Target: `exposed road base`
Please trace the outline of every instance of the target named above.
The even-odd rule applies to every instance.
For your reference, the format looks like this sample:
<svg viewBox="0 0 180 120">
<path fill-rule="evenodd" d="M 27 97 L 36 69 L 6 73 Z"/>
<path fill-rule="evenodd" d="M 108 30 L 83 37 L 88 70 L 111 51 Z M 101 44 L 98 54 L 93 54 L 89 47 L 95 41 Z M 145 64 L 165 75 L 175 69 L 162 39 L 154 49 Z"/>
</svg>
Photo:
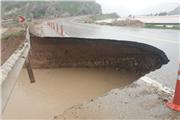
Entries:
<svg viewBox="0 0 180 120">
<path fill-rule="evenodd" d="M 146 83 L 148 82 L 143 79 L 145 78 L 142 78 L 135 82 L 125 88 L 121 90 L 120 89 L 116 89 L 112 90 L 103 96 L 98 98 L 94 100 L 93 99 L 86 103 L 74 106 L 66 110 L 61 114 L 54 117 L 54 119 L 107 119 L 156 119 L 161 120 L 168 119 L 175 120 L 180 119 L 180 113 L 173 111 L 166 107 L 165 102 L 171 98 L 171 91 L 168 92 L 163 89 L 159 88 L 158 84 L 154 83 Z"/>
</svg>

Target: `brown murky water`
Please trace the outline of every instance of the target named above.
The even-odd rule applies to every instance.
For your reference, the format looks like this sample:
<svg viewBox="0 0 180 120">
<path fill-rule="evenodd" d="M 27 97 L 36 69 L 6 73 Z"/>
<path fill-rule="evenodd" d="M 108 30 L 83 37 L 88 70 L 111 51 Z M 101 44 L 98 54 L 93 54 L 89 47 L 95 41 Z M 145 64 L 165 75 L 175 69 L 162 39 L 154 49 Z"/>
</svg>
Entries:
<svg viewBox="0 0 180 120">
<path fill-rule="evenodd" d="M 74 105 L 82 103 L 90 100 L 94 98 L 102 95 L 110 90 L 114 88 L 120 88 L 131 83 L 132 81 L 137 79 L 138 76 L 134 74 L 130 74 L 129 72 L 117 72 L 109 70 L 103 70 L 79 68 L 62 68 L 58 69 L 34 69 L 36 79 L 36 83 L 30 85 L 29 79 L 27 73 L 24 68 L 21 73 L 14 89 L 3 115 L 4 118 L 8 118 L 19 119 L 23 118 L 34 119 L 32 118 L 41 119 L 46 119 L 51 118 L 56 115 L 62 112 L 66 109 Z"/>
</svg>

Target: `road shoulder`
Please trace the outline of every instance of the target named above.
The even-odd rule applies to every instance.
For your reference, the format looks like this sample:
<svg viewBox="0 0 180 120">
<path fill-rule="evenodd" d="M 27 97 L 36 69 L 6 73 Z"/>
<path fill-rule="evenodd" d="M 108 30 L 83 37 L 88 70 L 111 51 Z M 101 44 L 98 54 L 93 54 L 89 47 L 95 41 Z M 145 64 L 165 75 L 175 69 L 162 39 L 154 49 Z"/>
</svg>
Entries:
<svg viewBox="0 0 180 120">
<path fill-rule="evenodd" d="M 180 119 L 180 113 L 173 111 L 166 107 L 165 103 L 172 98 L 172 91 L 167 92 L 167 90 L 161 89 L 158 84 L 154 83 L 147 82 L 144 78 L 140 78 L 139 80 L 126 87 L 123 89 L 114 89 L 107 93 L 103 96 L 93 100 L 93 99 L 86 103 L 74 106 L 64 111 L 65 112 L 53 118 L 56 119 L 159 119 L 163 120 L 166 119 L 170 119 L 174 120 L 176 119 Z"/>
</svg>

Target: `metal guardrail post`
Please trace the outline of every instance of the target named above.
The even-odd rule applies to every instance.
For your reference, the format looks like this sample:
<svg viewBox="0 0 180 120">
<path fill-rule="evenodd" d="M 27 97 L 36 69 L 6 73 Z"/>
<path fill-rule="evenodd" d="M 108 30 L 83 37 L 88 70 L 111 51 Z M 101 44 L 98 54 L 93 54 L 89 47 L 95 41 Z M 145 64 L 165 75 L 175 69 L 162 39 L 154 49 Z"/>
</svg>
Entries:
<svg viewBox="0 0 180 120">
<path fill-rule="evenodd" d="M 30 49 L 28 53 L 27 57 L 25 61 L 25 65 L 27 69 L 28 74 L 30 79 L 30 82 L 33 83 L 35 82 L 35 79 L 34 74 L 32 69 L 30 60 L 31 56 L 31 49 L 30 45 L 31 47 L 30 38 L 29 32 L 29 28 L 27 25 L 26 32 L 26 39 L 28 42 L 28 46 L 29 44 Z"/>
<path fill-rule="evenodd" d="M 30 55 L 31 57 L 30 52 L 30 50 L 26 59 L 25 63 L 27 70 L 30 80 L 31 83 L 34 83 L 35 82 L 35 78 L 33 72 L 30 61 Z"/>
</svg>

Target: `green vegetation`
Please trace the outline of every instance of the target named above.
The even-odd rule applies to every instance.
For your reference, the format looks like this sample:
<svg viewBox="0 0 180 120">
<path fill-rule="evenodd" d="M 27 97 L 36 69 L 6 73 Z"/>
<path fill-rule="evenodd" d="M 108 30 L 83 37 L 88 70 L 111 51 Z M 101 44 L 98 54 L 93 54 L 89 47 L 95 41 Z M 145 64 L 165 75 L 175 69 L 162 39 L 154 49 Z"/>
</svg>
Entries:
<svg viewBox="0 0 180 120">
<path fill-rule="evenodd" d="M 178 23 L 173 25 L 167 24 L 146 24 L 145 23 L 144 28 L 149 28 L 162 29 L 169 29 L 180 30 L 180 23 L 179 25 Z"/>
<path fill-rule="evenodd" d="M 3 20 L 4 19 L 9 18 L 13 19 L 18 17 L 16 16 L 22 15 L 27 16 L 25 17 L 30 19 L 35 18 L 45 18 L 43 17 L 49 18 L 65 16 L 88 15 L 86 14 L 100 14 L 102 13 L 101 6 L 97 3 L 94 1 L 68 1 L 70 2 L 62 1 L 22 1 L 2 1 L 1 4 L 2 5 L 1 10 Z"/>
<path fill-rule="evenodd" d="M 20 23 L 16 20 L 11 21 L 3 22 L 2 23 L 1 25 L 3 26 L 1 27 L 8 28 L 20 27 Z"/>
<path fill-rule="evenodd" d="M 110 19 L 114 19 L 119 18 L 118 14 L 114 13 L 110 13 L 108 14 L 99 14 L 91 15 L 84 17 L 81 18 L 81 20 L 85 23 L 94 23 L 94 21 L 99 20 Z"/>
<path fill-rule="evenodd" d="M 101 14 L 95 15 L 91 18 L 96 21 L 97 20 L 110 19 L 118 18 L 119 17 L 117 13 L 111 13 L 107 14 Z"/>
<path fill-rule="evenodd" d="M 24 36 L 25 31 L 21 29 L 13 32 L 7 32 L 6 34 L 2 34 L 2 36 L 1 40 L 6 40 L 11 38 L 12 39 L 22 36 Z"/>
</svg>

